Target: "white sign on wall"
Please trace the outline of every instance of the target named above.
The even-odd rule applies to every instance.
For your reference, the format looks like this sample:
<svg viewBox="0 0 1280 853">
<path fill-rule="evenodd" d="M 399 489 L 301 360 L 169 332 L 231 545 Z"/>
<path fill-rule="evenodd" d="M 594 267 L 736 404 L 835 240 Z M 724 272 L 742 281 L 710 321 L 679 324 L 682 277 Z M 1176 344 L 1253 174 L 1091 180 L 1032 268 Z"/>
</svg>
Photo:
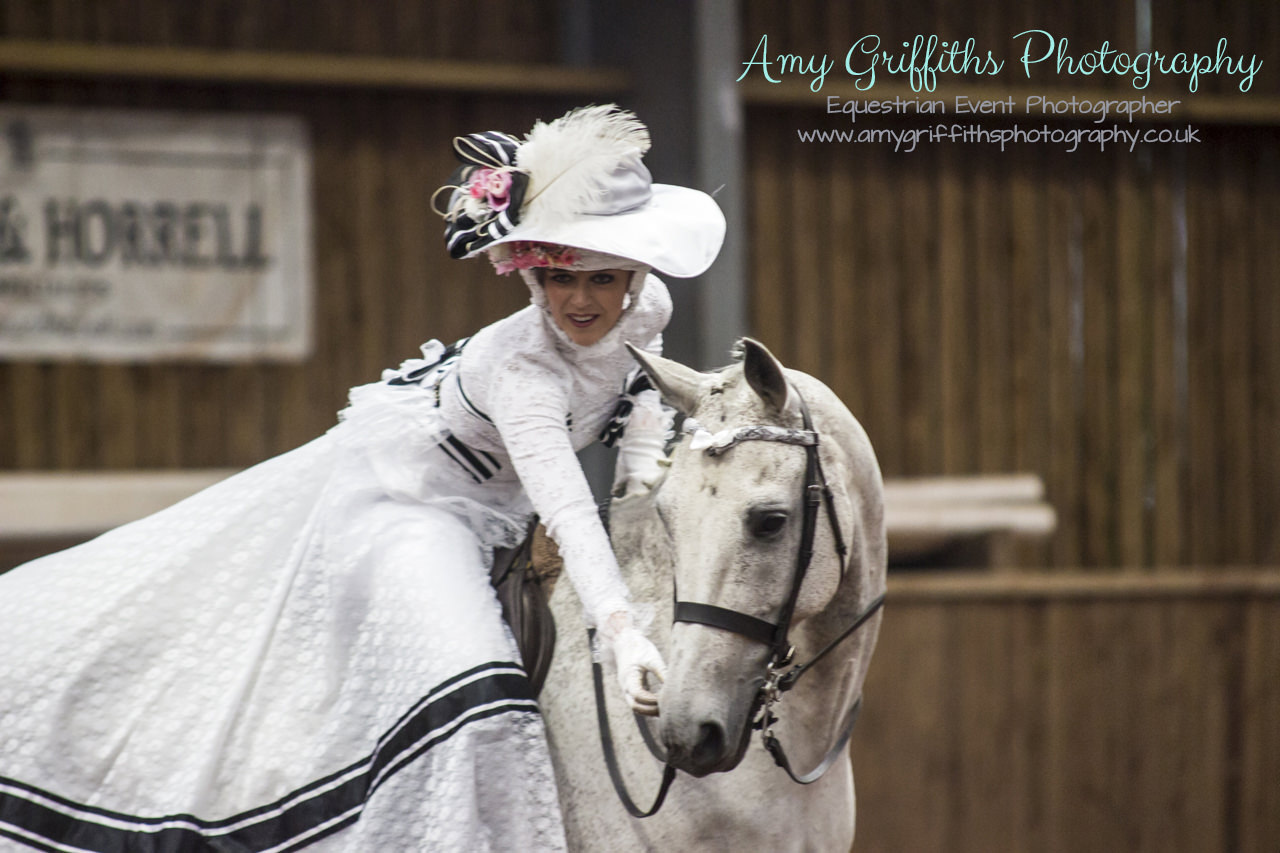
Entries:
<svg viewBox="0 0 1280 853">
<path fill-rule="evenodd" d="M 0 106 L 0 359 L 90 359 L 99 361 L 301 359 L 310 351 L 312 292 L 309 140 L 301 120 L 280 116 L 187 114 Z"/>
</svg>

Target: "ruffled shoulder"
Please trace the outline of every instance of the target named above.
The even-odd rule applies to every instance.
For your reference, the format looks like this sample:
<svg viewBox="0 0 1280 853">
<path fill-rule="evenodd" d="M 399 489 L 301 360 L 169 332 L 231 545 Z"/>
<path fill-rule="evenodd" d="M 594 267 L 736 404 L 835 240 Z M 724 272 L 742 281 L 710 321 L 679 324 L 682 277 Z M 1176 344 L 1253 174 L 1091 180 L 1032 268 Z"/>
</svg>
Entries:
<svg viewBox="0 0 1280 853">
<path fill-rule="evenodd" d="M 434 390 L 415 385 L 393 385 L 386 382 L 377 382 L 355 387 L 349 391 L 349 405 L 339 412 L 339 423 L 329 431 L 344 446 L 371 449 L 379 447 L 399 447 L 412 452 L 427 452 L 439 443 L 447 434 L 435 402 Z"/>
<path fill-rule="evenodd" d="M 397 368 L 384 371 L 381 381 L 354 387 L 349 391 L 349 405 L 338 413 L 339 423 L 330 431 L 340 445 L 373 453 L 384 453 L 403 460 L 423 457 L 448 435 L 439 411 L 439 385 L 457 355 L 437 340 L 431 340 L 421 346 L 422 358 L 408 359 Z"/>
</svg>

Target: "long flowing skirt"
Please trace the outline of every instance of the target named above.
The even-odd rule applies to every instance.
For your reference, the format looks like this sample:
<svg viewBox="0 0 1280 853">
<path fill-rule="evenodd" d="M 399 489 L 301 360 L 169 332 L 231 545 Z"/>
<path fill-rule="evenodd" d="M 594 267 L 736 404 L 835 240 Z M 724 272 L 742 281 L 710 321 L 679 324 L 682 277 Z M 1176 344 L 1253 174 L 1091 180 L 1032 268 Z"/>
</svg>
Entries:
<svg viewBox="0 0 1280 853">
<path fill-rule="evenodd" d="M 487 579 L 487 543 L 463 514 L 419 501 L 392 499 L 375 486 L 332 434 L 257 466 L 164 511 L 0 576 L 0 848 L 66 851 L 412 851 L 557 850 L 564 846 L 556 792 L 541 719 Z"/>
</svg>

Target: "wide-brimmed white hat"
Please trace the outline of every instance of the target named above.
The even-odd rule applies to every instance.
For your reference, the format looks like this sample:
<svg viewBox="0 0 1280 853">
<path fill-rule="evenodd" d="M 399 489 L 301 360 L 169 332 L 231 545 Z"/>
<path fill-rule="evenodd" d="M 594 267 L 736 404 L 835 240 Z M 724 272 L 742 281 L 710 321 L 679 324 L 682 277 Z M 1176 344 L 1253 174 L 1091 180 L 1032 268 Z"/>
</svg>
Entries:
<svg viewBox="0 0 1280 853">
<path fill-rule="evenodd" d="M 493 131 L 456 138 L 453 146 L 462 164 L 442 190 L 451 191 L 448 209 L 440 212 L 446 218 L 445 244 L 454 258 L 467 258 L 488 251 L 501 271 L 554 265 L 554 252 L 526 251 L 525 244 L 553 244 L 629 259 L 674 277 L 693 277 L 705 271 L 716 258 L 725 236 L 725 219 L 716 202 L 704 192 L 684 187 L 654 183 L 641 158 L 649 147 L 649 132 L 632 114 L 611 104 L 577 109 L 550 123 L 537 123 L 523 141 Z"/>
</svg>

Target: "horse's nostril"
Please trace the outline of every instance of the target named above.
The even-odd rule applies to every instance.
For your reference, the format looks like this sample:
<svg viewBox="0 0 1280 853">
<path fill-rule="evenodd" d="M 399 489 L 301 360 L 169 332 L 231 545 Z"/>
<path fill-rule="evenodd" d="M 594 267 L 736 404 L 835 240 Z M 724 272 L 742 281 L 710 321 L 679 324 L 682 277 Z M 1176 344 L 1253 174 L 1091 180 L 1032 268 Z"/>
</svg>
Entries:
<svg viewBox="0 0 1280 853">
<path fill-rule="evenodd" d="M 724 731 L 719 724 L 712 722 L 704 722 L 699 729 L 699 738 L 694 751 L 695 762 L 700 765 L 709 766 L 717 764 L 723 756 L 725 740 Z"/>
</svg>

